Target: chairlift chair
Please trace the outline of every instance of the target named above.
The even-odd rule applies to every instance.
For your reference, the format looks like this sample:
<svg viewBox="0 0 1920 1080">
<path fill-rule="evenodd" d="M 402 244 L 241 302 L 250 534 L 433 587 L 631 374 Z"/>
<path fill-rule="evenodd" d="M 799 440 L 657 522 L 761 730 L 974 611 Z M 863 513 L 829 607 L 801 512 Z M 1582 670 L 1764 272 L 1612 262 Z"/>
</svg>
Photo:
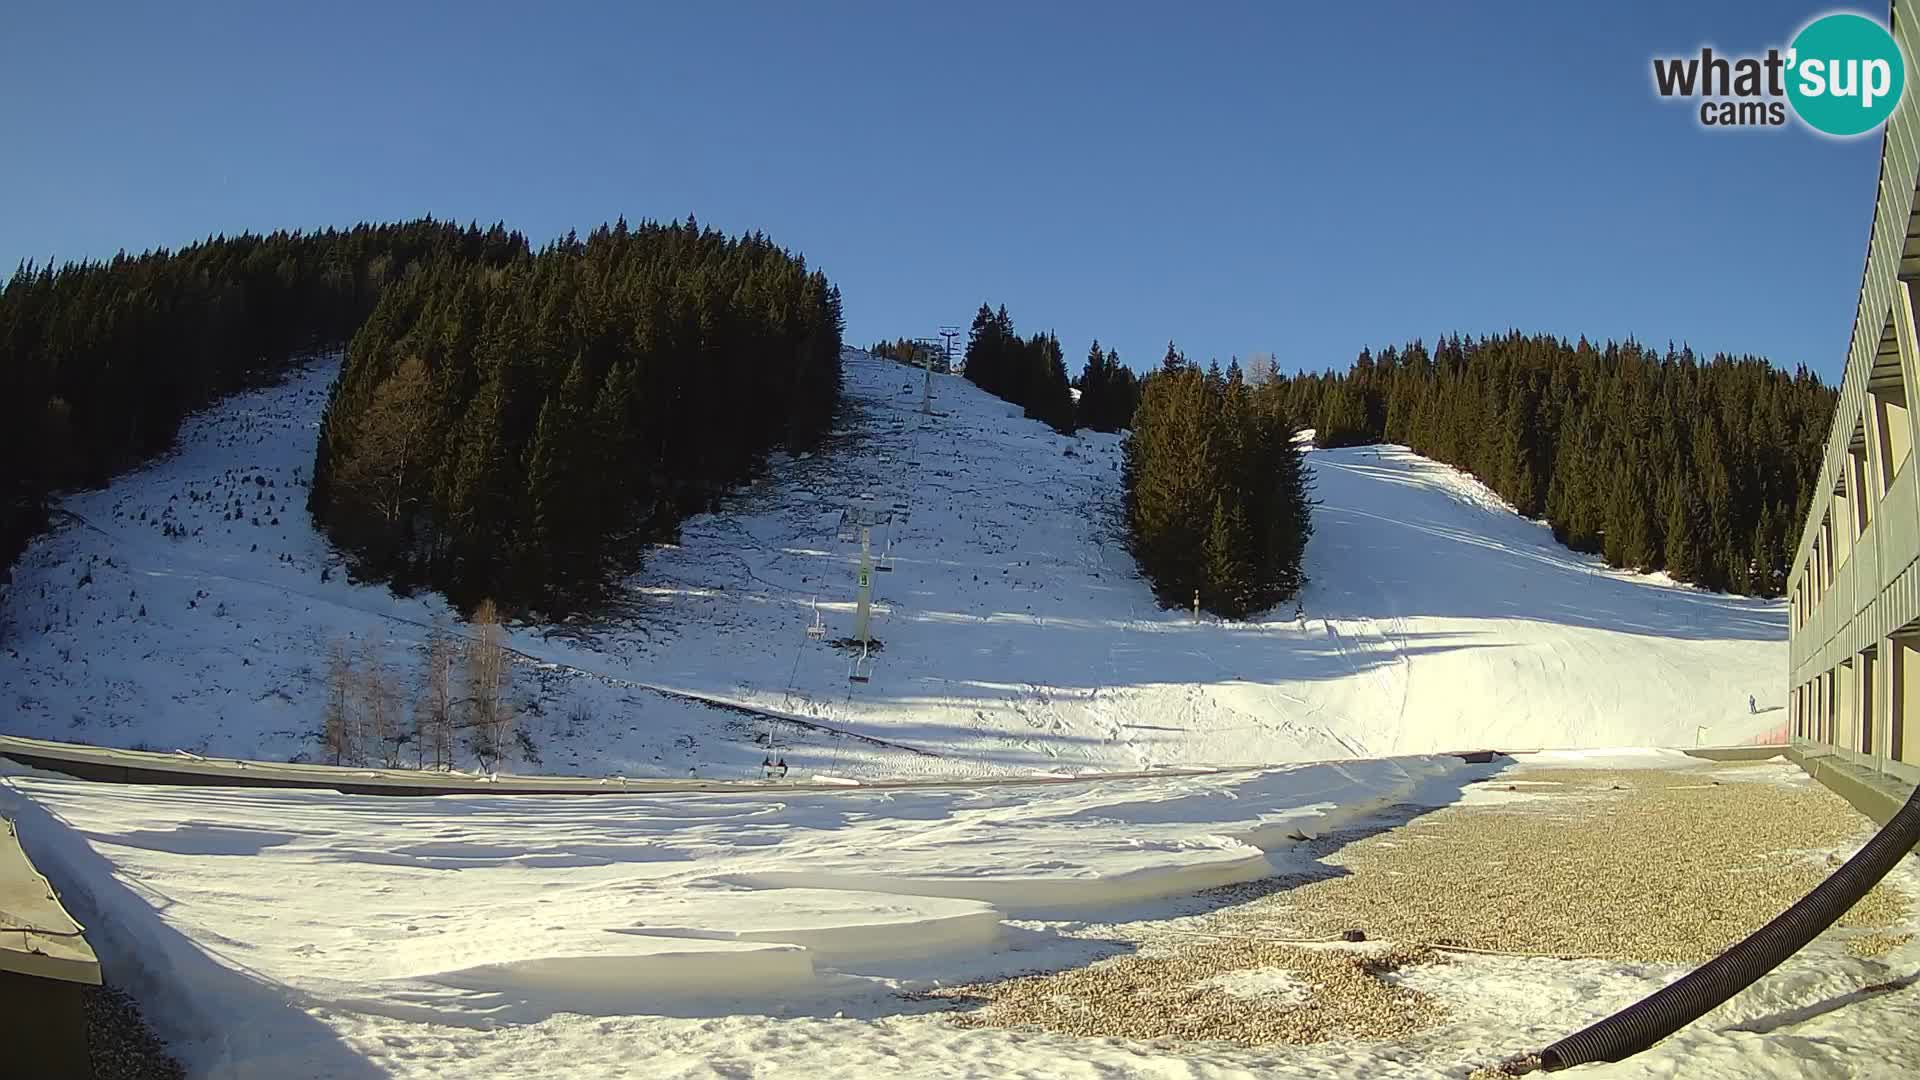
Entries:
<svg viewBox="0 0 1920 1080">
<path fill-rule="evenodd" d="M 863 644 L 860 653 L 853 659 L 849 673 L 849 681 L 854 683 L 865 684 L 869 683 L 871 678 L 872 662 L 867 646 Z"/>
<path fill-rule="evenodd" d="M 812 640 L 819 641 L 824 639 L 826 630 L 823 619 L 819 611 L 816 597 L 813 602 L 813 619 L 806 631 L 808 638 Z"/>
</svg>

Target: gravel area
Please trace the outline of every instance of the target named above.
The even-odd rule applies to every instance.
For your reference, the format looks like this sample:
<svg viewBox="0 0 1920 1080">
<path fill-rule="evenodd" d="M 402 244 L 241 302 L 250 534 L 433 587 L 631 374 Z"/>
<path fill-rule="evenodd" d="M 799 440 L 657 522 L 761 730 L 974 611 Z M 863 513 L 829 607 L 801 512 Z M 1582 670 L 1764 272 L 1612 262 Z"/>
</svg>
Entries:
<svg viewBox="0 0 1920 1080">
<path fill-rule="evenodd" d="M 168 1054 L 163 1043 L 154 1035 L 130 997 L 112 986 L 88 988 L 84 998 L 88 1027 L 89 1052 L 94 1080 L 183 1080 L 185 1072 Z"/>
<path fill-rule="evenodd" d="M 1432 999 L 1380 975 L 1414 964 L 1446 962 L 1446 949 L 1536 955 L 1692 965 L 1711 957 L 1764 924 L 1820 882 L 1842 860 L 1823 851 L 1865 841 L 1873 825 L 1837 796 L 1810 782 L 1784 782 L 1778 762 L 1682 770 L 1510 769 L 1487 783 L 1496 799 L 1429 812 L 1407 809 L 1396 827 L 1322 836 L 1299 849 L 1319 860 L 1318 872 L 1208 891 L 1206 913 L 1174 921 L 1101 927 L 1099 936 L 1135 945 L 1139 951 L 1078 969 L 934 991 L 930 996 L 978 1006 L 954 1017 L 963 1026 L 1035 1027 L 1069 1035 L 1147 1040 L 1221 1040 L 1249 1045 L 1405 1038 L 1444 1020 L 1445 1009 Z M 1877 932 L 1905 918 L 1906 898 L 1884 886 L 1871 892 L 1829 933 L 1844 935 L 1855 955 L 1879 956 L 1909 936 Z M 1232 972 L 1286 971 L 1297 992 L 1264 996 L 1228 993 Z M 1350 930 L 1364 931 L 1366 945 L 1328 944 Z"/>
<path fill-rule="evenodd" d="M 1252 1045 L 1274 1043 L 1306 1044 L 1361 1033 L 1372 1038 L 1391 1038 L 1419 1031 L 1440 1016 L 1440 1008 L 1430 997 L 1378 978 L 1408 965 L 1441 961 L 1431 950 L 1341 949 L 1278 945 L 1248 940 L 1219 940 L 1111 959 L 1086 968 L 974 986 L 945 988 L 928 994 L 984 1006 L 955 1018 L 964 1026 L 1035 1026 L 1063 1034 L 1143 1040 L 1220 1040 Z M 1250 997 L 1221 988 L 1223 974 L 1279 968 L 1292 974 L 1308 993 Z"/>
<path fill-rule="evenodd" d="M 1330 835 L 1308 849 L 1347 874 L 1315 880 L 1281 878 L 1215 893 L 1220 900 L 1245 899 L 1205 920 L 1204 929 L 1270 938 L 1316 938 L 1358 927 L 1371 938 L 1506 952 L 1687 964 L 1705 961 L 1758 928 L 1810 891 L 1842 860 L 1814 853 L 1865 839 L 1873 825 L 1844 801 L 1813 782 L 1779 783 L 1779 765 L 1760 764 L 1697 771 L 1510 770 L 1490 785 L 1541 796 L 1494 804 L 1447 808 L 1358 840 Z M 1905 917 L 1905 898 L 1882 885 L 1840 920 L 1841 931 L 1883 929 Z"/>
<path fill-rule="evenodd" d="M 1848 942 L 1848 951 L 1851 955 L 1863 958 L 1873 958 L 1881 956 L 1908 943 L 1914 936 L 1910 933 L 1889 934 L 1868 932 L 1851 937 Z"/>
</svg>

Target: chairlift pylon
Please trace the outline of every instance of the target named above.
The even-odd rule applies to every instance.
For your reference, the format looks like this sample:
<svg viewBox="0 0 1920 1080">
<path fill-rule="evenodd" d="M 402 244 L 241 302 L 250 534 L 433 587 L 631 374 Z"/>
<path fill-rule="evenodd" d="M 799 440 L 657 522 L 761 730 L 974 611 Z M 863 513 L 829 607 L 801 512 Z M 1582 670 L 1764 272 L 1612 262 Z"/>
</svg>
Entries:
<svg viewBox="0 0 1920 1080">
<path fill-rule="evenodd" d="M 888 525 L 892 518 L 892 511 L 881 507 L 871 493 L 862 493 L 849 500 L 842 510 L 836 533 L 839 542 L 855 542 L 860 539 L 862 530 Z"/>
</svg>

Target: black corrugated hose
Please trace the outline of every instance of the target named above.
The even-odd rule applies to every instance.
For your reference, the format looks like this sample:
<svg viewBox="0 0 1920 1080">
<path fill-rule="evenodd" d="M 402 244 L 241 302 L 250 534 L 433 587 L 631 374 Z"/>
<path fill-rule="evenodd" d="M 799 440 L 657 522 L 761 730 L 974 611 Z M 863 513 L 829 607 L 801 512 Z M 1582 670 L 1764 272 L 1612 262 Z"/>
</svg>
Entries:
<svg viewBox="0 0 1920 1080">
<path fill-rule="evenodd" d="M 1506 1063 L 1509 1072 L 1526 1072 L 1535 1067 L 1551 1072 L 1595 1061 L 1615 1062 L 1643 1051 L 1734 996 L 1793 955 L 1850 909 L 1920 841 L 1920 789 L 1916 789 L 1903 808 L 1858 852 L 1819 886 L 1762 928 L 1686 976 L 1650 996 L 1538 1052 Z"/>
</svg>

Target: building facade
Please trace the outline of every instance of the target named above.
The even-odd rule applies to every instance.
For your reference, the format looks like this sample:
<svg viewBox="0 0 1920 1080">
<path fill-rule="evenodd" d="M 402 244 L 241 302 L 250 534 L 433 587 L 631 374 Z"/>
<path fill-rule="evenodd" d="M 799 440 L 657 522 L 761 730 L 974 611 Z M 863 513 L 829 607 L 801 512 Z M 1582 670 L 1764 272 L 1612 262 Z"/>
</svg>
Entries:
<svg viewBox="0 0 1920 1080">
<path fill-rule="evenodd" d="M 1789 575 L 1789 716 L 1794 743 L 1806 753 L 1830 755 L 1910 784 L 1920 779 L 1920 558 L 1920 482 L 1912 451 L 1920 431 L 1912 402 L 1920 401 L 1920 295 L 1920 219 L 1915 195 L 1920 173 L 1920 119 L 1911 88 L 1884 128 L 1877 200 L 1853 334 L 1815 493 Z M 1895 3 L 1889 25 L 1909 57 L 1920 57 L 1920 34 L 1910 5 Z"/>
</svg>

